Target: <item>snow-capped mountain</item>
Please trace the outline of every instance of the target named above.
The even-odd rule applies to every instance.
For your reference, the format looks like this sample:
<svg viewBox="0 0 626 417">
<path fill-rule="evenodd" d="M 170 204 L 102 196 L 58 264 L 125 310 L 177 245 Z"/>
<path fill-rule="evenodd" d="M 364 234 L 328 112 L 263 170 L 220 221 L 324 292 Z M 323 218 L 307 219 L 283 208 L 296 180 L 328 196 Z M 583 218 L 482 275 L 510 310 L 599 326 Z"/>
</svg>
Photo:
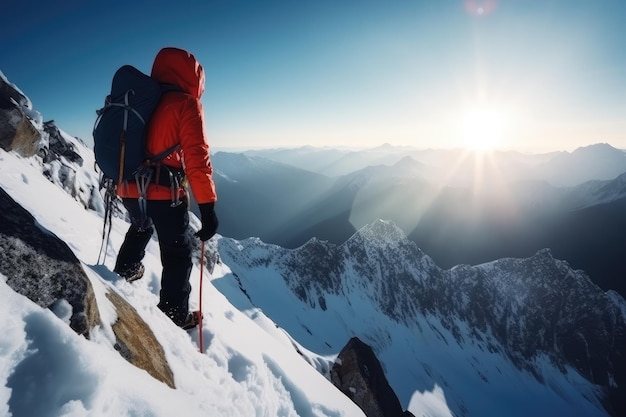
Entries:
<svg viewBox="0 0 626 417">
<path fill-rule="evenodd" d="M 624 394 L 626 330 L 626 303 L 617 293 L 600 291 L 582 271 L 574 271 L 565 262 L 554 259 L 546 249 L 527 259 L 504 259 L 473 267 L 465 265 L 443 271 L 394 225 L 388 222 L 378 221 L 359 231 L 341 246 L 314 240 L 295 250 L 288 250 L 252 239 L 244 241 L 219 240 L 221 258 L 235 272 L 228 283 L 217 282 L 218 288 L 237 286 L 248 295 L 249 308 L 259 308 L 309 350 L 327 355 L 351 336 L 356 336 L 372 346 L 382 361 L 391 384 L 404 404 L 417 416 L 420 406 L 410 407 L 412 398 L 426 386 L 435 398 L 442 393 L 454 415 L 543 415 L 548 410 L 557 410 L 564 415 L 601 415 L 607 394 L 614 400 Z M 528 398 L 535 396 L 541 399 L 529 404 Z"/>
<path fill-rule="evenodd" d="M 0 413 L 16 416 L 132 415 L 325 416 L 363 416 L 363 412 L 329 382 L 329 372 L 343 346 L 355 335 L 372 347 L 403 407 L 417 416 L 623 416 L 626 379 L 626 302 L 618 293 L 602 291 L 584 274 L 543 250 L 526 259 L 507 258 L 476 266 L 461 265 L 443 270 L 392 222 L 376 220 L 339 245 L 315 239 L 294 250 L 264 243 L 258 238 L 238 240 L 220 236 L 210 242 L 209 276 L 202 290 L 205 306 L 202 333 L 207 344 L 201 355 L 197 350 L 198 332 L 189 334 L 173 326 L 155 307 L 158 299 L 160 266 L 158 246 L 154 240 L 147 247 L 146 277 L 131 286 L 111 272 L 113 259 L 128 225 L 122 218 L 114 218 L 107 263 L 96 264 L 101 242 L 102 215 L 92 154 L 81 142 L 59 130 L 59 137 L 79 158 L 56 156 L 60 168 L 48 171 L 48 163 L 36 150 L 31 158 L 0 149 L 0 187 L 34 216 L 39 228 L 67 243 L 90 280 L 100 300 L 110 291 L 124 298 L 146 322 L 161 345 L 173 372 L 174 390 L 127 363 L 117 352 L 106 329 L 116 318 L 105 301 L 104 322 L 87 340 L 73 333 L 65 323 L 68 311 L 48 312 L 12 290 L 0 279 L 2 383 Z M 39 136 L 35 149 L 45 149 L 43 122 L 30 118 L 34 111 L 20 99 L 12 102 L 28 109 L 22 121 L 31 122 Z M 198 300 L 200 289 L 193 281 L 192 300 Z M 192 280 L 200 275 L 198 265 L 193 268 Z"/>
</svg>

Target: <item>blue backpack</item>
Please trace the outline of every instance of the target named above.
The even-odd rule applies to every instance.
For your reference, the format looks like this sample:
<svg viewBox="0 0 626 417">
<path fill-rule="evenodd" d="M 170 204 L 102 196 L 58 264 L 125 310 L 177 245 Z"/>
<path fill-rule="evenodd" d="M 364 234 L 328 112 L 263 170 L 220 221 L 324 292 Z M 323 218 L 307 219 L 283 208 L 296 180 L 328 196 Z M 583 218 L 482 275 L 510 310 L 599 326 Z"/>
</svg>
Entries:
<svg viewBox="0 0 626 417">
<path fill-rule="evenodd" d="M 106 97 L 104 107 L 98 110 L 93 132 L 95 159 L 105 178 L 113 180 L 117 185 L 123 181 L 133 179 L 142 166 L 155 164 L 159 162 L 177 149 L 179 145 L 169 149 L 158 155 L 148 159 L 145 151 L 146 129 L 152 115 L 158 104 L 163 93 L 174 90 L 181 91 L 178 87 L 160 84 L 154 79 L 130 65 L 125 65 L 118 69 L 114 75 L 112 82 L 111 93 Z"/>
<path fill-rule="evenodd" d="M 148 123 L 164 92 L 169 91 L 183 91 L 176 86 L 159 84 L 156 80 L 128 64 L 118 69 L 114 75 L 110 94 L 106 97 L 104 107 L 98 110 L 93 132 L 95 161 L 102 171 L 101 188 L 107 189 L 104 196 L 105 207 L 103 233 L 98 264 L 104 252 L 103 262 L 105 261 L 111 228 L 113 208 L 117 200 L 115 188 L 124 181 L 134 179 L 137 183 L 140 196 L 139 203 L 142 215 L 141 223 L 147 225 L 146 202 L 146 192 L 148 185 L 153 179 L 155 171 L 160 168 L 160 162 L 173 152 L 180 148 L 179 144 L 167 149 L 155 156 L 148 157 L 146 150 L 146 133 Z M 175 188 L 180 186 L 179 178 L 175 176 L 169 171 L 169 186 Z M 180 200 L 171 204 L 180 204 Z"/>
</svg>

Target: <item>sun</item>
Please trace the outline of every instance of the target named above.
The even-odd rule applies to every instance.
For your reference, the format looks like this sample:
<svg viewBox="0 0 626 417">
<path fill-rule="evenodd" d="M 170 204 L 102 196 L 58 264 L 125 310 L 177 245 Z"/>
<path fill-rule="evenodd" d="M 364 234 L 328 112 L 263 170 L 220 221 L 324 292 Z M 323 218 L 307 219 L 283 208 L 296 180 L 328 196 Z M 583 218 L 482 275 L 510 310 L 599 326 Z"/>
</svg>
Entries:
<svg viewBox="0 0 626 417">
<path fill-rule="evenodd" d="M 498 5 L 496 0 L 464 0 L 465 9 L 470 15 L 478 17 L 482 17 L 490 14 L 495 11 Z"/>
<path fill-rule="evenodd" d="M 481 107 L 482 108 L 474 108 L 466 112 L 460 124 L 460 133 L 465 147 L 471 150 L 478 151 L 489 151 L 495 149 L 503 140 L 506 128 L 506 118 L 503 113 L 493 109 Z"/>
</svg>

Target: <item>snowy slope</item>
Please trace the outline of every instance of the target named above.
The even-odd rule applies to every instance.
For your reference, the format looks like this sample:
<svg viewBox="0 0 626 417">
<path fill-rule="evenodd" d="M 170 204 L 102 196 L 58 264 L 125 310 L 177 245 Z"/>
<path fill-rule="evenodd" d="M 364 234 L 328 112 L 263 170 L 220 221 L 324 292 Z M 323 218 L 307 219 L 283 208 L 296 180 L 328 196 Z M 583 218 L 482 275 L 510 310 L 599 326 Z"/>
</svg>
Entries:
<svg viewBox="0 0 626 417">
<path fill-rule="evenodd" d="M 106 328 L 95 331 L 91 342 L 75 335 L 59 318 L 12 291 L 2 280 L 0 287 L 2 332 L 0 336 L 0 353 L 2 373 L 0 414 L 15 416 L 157 416 L 183 415 L 188 416 L 224 415 L 233 416 L 359 416 L 363 413 L 296 352 L 288 338 L 272 329 L 268 320 L 267 331 L 237 309 L 211 285 L 203 285 L 205 304 L 203 333 L 206 349 L 203 354 L 197 353 L 197 333 L 190 335 L 174 326 L 157 308 L 160 270 L 158 246 L 154 240 L 149 244 L 146 259 L 147 275 L 135 285 L 128 284 L 111 271 L 114 260 L 114 248 L 118 248 L 128 225 L 120 219 L 114 219 L 110 251 L 106 265 L 96 265 L 100 243 L 102 219 L 96 212 L 88 211 L 59 187 L 46 179 L 31 161 L 0 150 L 0 186 L 19 203 L 34 215 L 39 224 L 66 242 L 81 261 L 97 292 L 99 304 L 106 305 L 105 291 L 116 291 L 132 304 L 152 329 L 164 348 L 178 388 L 173 390 L 130 365 L 113 350 L 111 335 Z M 216 268 L 212 280 L 217 280 L 231 272 L 224 264 Z M 192 302 L 197 300 L 199 270 L 196 266 L 193 271 L 194 286 Z"/>
</svg>

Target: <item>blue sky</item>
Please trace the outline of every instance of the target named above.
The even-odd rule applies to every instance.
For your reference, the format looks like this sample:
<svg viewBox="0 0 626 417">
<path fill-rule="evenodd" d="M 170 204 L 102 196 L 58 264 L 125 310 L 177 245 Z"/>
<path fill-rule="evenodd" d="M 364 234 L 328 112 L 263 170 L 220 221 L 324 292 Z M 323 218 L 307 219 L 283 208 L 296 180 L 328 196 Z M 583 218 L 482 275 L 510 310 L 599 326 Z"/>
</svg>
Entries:
<svg viewBox="0 0 626 417">
<path fill-rule="evenodd" d="M 319 145 L 376 146 L 383 143 L 440 148 L 463 146 L 490 136 L 493 146 L 529 151 L 560 150 L 602 142 L 626 148 L 626 30 L 621 20 L 626 14 L 626 2 L 615 0 L 305 0 L 108 1 L 70 0 L 61 3 L 11 0 L 3 6 L 3 24 L 0 28 L 0 70 L 29 96 L 46 120 L 53 118 L 62 129 L 89 142 L 96 109 L 102 105 L 114 71 L 127 63 L 149 72 L 154 55 L 162 46 L 178 46 L 194 53 L 206 69 L 207 87 L 203 99 L 207 121 L 207 131 L 213 148 Z"/>
</svg>

